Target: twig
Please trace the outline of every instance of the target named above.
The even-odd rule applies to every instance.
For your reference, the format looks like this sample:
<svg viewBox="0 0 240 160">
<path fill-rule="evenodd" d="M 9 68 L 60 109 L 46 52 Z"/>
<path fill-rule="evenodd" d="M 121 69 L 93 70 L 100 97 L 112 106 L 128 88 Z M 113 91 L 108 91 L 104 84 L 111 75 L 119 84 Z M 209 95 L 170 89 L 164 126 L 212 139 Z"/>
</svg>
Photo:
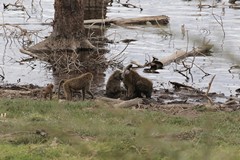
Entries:
<svg viewBox="0 0 240 160">
<path fill-rule="evenodd" d="M 208 88 L 205 94 L 207 97 L 210 90 L 212 83 L 216 75 L 214 75 L 209 83 Z"/>
<path fill-rule="evenodd" d="M 213 13 L 212 14 L 217 23 L 220 25 L 223 32 L 223 36 L 225 39 L 225 30 L 224 29 L 222 17 L 217 15 Z M 215 17 L 218 16 L 220 20 L 220 21 Z"/>
<path fill-rule="evenodd" d="M 208 99 L 211 105 L 215 104 L 213 102 L 213 101 L 208 95 L 209 92 L 213 81 L 216 75 L 214 75 L 209 83 L 208 88 L 204 96 Z"/>
<path fill-rule="evenodd" d="M 22 48 L 21 47 L 20 52 L 28 55 L 34 58 L 39 59 L 39 57 L 38 56 L 34 54 L 29 51 L 26 50 Z"/>
</svg>

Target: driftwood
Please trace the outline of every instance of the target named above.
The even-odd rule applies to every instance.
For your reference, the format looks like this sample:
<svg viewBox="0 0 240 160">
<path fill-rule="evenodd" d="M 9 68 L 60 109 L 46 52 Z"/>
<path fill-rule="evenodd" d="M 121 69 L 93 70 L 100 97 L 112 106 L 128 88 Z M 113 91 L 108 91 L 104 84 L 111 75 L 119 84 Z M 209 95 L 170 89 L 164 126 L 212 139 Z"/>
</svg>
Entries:
<svg viewBox="0 0 240 160">
<path fill-rule="evenodd" d="M 127 108 L 135 106 L 142 103 L 144 101 L 140 98 L 137 98 L 125 101 L 124 100 L 116 99 L 109 98 L 105 97 L 100 97 L 97 99 L 107 102 L 109 102 L 114 105 L 112 106 L 115 108 Z"/>
<path fill-rule="evenodd" d="M 214 45 L 206 44 L 200 47 L 195 48 L 192 50 L 188 52 L 181 50 L 177 51 L 169 56 L 161 58 L 159 62 L 161 63 L 162 67 L 170 64 L 170 63 L 179 61 L 187 57 L 194 56 L 202 56 L 200 55 L 208 56 L 210 55 L 210 51 Z M 133 64 L 137 66 L 134 68 L 143 68 L 147 65 L 145 64 L 139 64 L 139 63 L 135 61 L 131 61 L 131 64 Z M 149 73 L 157 73 L 159 72 L 154 72 L 154 70 L 148 71 L 145 70 L 144 72 Z M 161 68 L 157 68 L 155 69 L 159 69 Z"/>
<path fill-rule="evenodd" d="M 144 25 L 150 22 L 151 24 L 166 25 L 169 23 L 169 17 L 164 15 L 159 15 L 161 16 L 149 16 L 134 18 L 129 18 L 123 19 L 125 18 L 111 19 L 98 19 L 84 20 L 84 25 L 110 25 L 112 22 L 112 24 L 121 25 Z M 9 25 L 53 25 L 53 22 L 45 22 L 47 23 L 39 22 L 41 23 L 35 22 L 28 23 L 30 22 L 26 23 L 6 23 L 0 24 L 0 26 Z"/>
<path fill-rule="evenodd" d="M 173 62 L 175 62 L 183 59 L 190 56 L 193 56 L 206 55 L 206 53 L 209 53 L 211 48 L 214 46 L 212 45 L 207 44 L 201 47 L 196 48 L 188 52 L 181 50 L 177 51 L 169 56 L 161 59 L 160 61 L 161 61 L 164 66 L 165 66 Z"/>
<path fill-rule="evenodd" d="M 149 23 L 154 24 L 167 25 L 169 22 L 169 17 L 164 15 L 159 15 L 161 16 L 149 16 L 136 18 L 118 19 L 96 19 L 86 20 L 84 21 L 84 25 L 103 25 L 101 24 L 110 25 L 112 22 L 112 24 L 121 25 L 146 25 L 144 24 L 151 22 Z"/>
<path fill-rule="evenodd" d="M 169 83 L 173 85 L 173 87 L 175 90 L 179 90 L 181 88 L 186 88 L 184 89 L 195 91 L 196 93 L 200 93 L 203 94 L 203 92 L 198 89 L 195 88 L 191 86 L 186 85 L 181 83 L 169 81 Z"/>
</svg>

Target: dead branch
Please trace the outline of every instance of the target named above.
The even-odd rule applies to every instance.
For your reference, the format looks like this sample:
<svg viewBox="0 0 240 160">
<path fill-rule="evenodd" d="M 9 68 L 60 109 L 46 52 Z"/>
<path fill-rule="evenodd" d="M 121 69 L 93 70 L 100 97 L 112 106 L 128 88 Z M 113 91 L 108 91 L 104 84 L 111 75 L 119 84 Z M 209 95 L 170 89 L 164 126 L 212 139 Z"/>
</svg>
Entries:
<svg viewBox="0 0 240 160">
<path fill-rule="evenodd" d="M 177 82 L 173 82 L 169 81 L 169 83 L 173 85 L 175 90 L 179 90 L 181 88 L 185 88 L 189 90 L 189 89 L 195 91 L 197 93 L 204 93 L 198 89 L 194 88 L 194 87 L 183 84 Z"/>
<path fill-rule="evenodd" d="M 216 8 L 218 6 L 216 5 L 210 5 L 204 4 L 200 4 L 199 3 L 198 8 Z"/>
<path fill-rule="evenodd" d="M 50 22 L 45 23 L 43 22 L 29 22 L 27 23 L 10 23 L 12 24 L 8 23 L 4 23 L 0 24 L 0 26 L 9 25 L 15 26 L 22 25 L 20 26 L 27 25 L 51 25 L 54 23 Z"/>
<path fill-rule="evenodd" d="M 118 1 L 118 3 L 125 7 L 130 8 L 139 8 L 141 12 L 143 9 L 144 8 L 138 7 L 135 5 L 128 3 L 129 2 L 124 3 L 120 3 L 120 1 Z"/>
<path fill-rule="evenodd" d="M 9 3 L 10 4 L 5 4 L 3 3 L 4 10 L 7 10 L 5 9 L 10 10 L 14 10 L 12 11 L 17 10 L 25 11 L 25 13 L 29 16 L 27 17 L 31 18 L 30 14 L 27 12 L 26 7 L 21 3 L 23 2 L 19 2 L 18 0 L 13 4 Z M 10 7 L 15 7 L 13 8 L 8 8 Z"/>
<path fill-rule="evenodd" d="M 223 33 L 223 37 L 225 37 L 225 30 L 224 29 L 222 17 L 217 15 L 213 13 L 212 14 L 213 16 L 216 21 L 221 27 Z M 216 18 L 219 17 L 219 20 Z"/>
<path fill-rule="evenodd" d="M 209 102 L 212 106 L 214 104 L 213 100 L 208 96 L 212 83 L 216 75 L 214 75 L 209 83 L 208 88 L 204 96 L 208 99 Z"/>
<path fill-rule="evenodd" d="M 216 75 L 214 75 L 209 83 L 208 88 L 205 94 L 207 97 L 210 90 L 212 83 Z"/>
<path fill-rule="evenodd" d="M 20 52 L 30 56 L 34 58 L 42 60 L 41 59 L 41 58 L 35 54 L 31 53 L 31 52 L 26 50 L 22 48 L 21 47 Z"/>
</svg>

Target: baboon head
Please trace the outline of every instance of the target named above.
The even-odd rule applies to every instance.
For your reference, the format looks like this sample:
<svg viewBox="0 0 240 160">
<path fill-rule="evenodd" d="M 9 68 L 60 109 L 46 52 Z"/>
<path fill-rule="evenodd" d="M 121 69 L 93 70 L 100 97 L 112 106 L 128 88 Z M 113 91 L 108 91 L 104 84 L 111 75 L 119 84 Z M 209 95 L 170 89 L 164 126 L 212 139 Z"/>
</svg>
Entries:
<svg viewBox="0 0 240 160">
<path fill-rule="evenodd" d="M 122 76 L 122 71 L 121 70 L 117 70 L 113 73 L 112 77 L 113 75 L 114 79 L 118 80 L 122 80 L 123 79 Z"/>
</svg>

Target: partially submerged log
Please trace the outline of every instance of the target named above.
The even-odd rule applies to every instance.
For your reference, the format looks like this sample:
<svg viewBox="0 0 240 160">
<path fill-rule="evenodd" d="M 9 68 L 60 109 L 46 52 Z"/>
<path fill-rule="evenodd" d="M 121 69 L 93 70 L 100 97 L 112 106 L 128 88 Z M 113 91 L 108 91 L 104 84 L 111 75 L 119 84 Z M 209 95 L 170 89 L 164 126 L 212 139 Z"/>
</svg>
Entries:
<svg viewBox="0 0 240 160">
<path fill-rule="evenodd" d="M 192 50 L 188 52 L 181 50 L 177 51 L 169 56 L 161 59 L 160 61 L 161 61 L 164 66 L 165 66 L 173 62 L 176 62 L 183 59 L 187 57 L 194 56 L 205 55 L 209 54 L 210 51 L 213 46 L 214 45 L 206 44 L 200 47 L 196 48 L 195 48 Z"/>
<path fill-rule="evenodd" d="M 199 93 L 203 94 L 203 92 L 198 89 L 194 88 L 191 86 L 186 85 L 181 83 L 169 81 L 169 83 L 173 85 L 173 87 L 175 90 L 179 90 L 181 88 L 186 88 L 184 89 L 195 91 L 197 93 Z"/>
<path fill-rule="evenodd" d="M 158 73 L 158 72 L 154 70 L 159 69 L 160 69 L 164 66 L 169 65 L 170 63 L 179 61 L 185 59 L 186 57 L 195 56 L 210 56 L 211 51 L 210 50 L 212 49 L 213 45 L 209 44 L 204 44 L 203 46 L 195 48 L 192 50 L 187 52 L 182 50 L 177 51 L 169 56 L 163 58 L 159 61 L 161 64 L 161 68 L 157 68 L 150 70 L 152 69 L 144 69 L 144 72 L 147 73 Z M 146 64 L 139 64 L 139 63 L 135 61 L 131 61 L 131 64 L 133 64 L 137 66 L 134 68 L 142 68 L 146 67 Z"/>
<path fill-rule="evenodd" d="M 134 18 L 120 19 L 96 19 L 86 20 L 84 21 L 84 25 L 103 25 L 101 24 L 108 25 L 112 24 L 121 25 L 145 25 L 150 22 L 151 24 L 166 25 L 169 23 L 169 17 L 164 15 L 159 15 L 161 16 L 150 16 Z"/>
</svg>

